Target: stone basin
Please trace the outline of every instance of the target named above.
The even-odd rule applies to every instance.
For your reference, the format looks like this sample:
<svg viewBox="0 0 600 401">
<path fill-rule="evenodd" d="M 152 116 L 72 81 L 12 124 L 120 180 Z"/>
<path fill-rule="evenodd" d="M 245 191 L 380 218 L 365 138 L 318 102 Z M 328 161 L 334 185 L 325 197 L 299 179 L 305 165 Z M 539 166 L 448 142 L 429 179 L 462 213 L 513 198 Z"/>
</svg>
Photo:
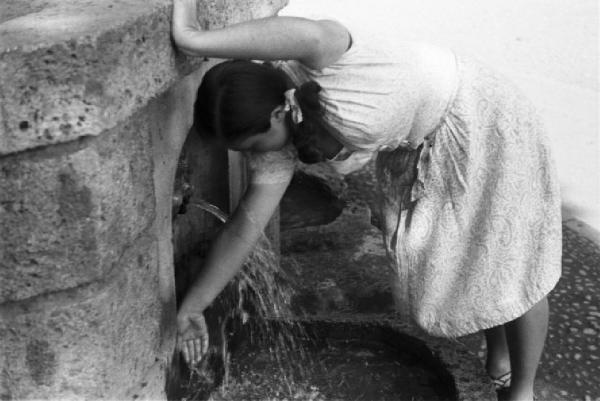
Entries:
<svg viewBox="0 0 600 401">
<path fill-rule="evenodd" d="M 275 337 L 280 337 L 280 332 L 297 335 L 294 347 L 290 350 L 281 351 L 274 357 L 275 344 L 266 342 L 252 345 L 247 341 L 242 341 L 232 348 L 231 366 L 224 383 L 209 395 L 211 401 L 232 401 L 253 399 L 268 400 L 310 400 L 317 401 L 340 400 L 390 400 L 409 401 L 496 400 L 495 395 L 480 368 L 466 349 L 457 344 L 450 346 L 442 341 L 423 337 L 407 326 L 380 319 L 371 321 L 338 319 L 328 321 L 307 319 L 293 324 L 281 323 Z"/>
<path fill-rule="evenodd" d="M 228 351 L 228 369 L 214 363 L 217 355 L 213 354 L 212 368 L 218 367 L 209 380 L 204 376 L 192 376 L 188 389 L 180 398 L 187 400 L 231 401 L 246 400 L 302 400 L 321 401 L 338 400 L 353 401 L 357 400 L 438 401 L 496 401 L 496 396 L 478 361 L 460 343 L 427 337 L 408 326 L 379 317 L 366 321 L 344 317 L 328 321 L 313 319 L 289 322 L 275 321 L 268 338 L 250 328 L 238 331 Z"/>
<path fill-rule="evenodd" d="M 212 359 L 212 377 L 207 381 L 202 372 L 195 378 L 204 383 L 195 384 L 193 374 L 186 400 L 309 400 L 316 401 L 339 400 L 409 400 L 413 401 L 456 400 L 496 400 L 496 395 L 479 359 L 457 340 L 429 337 L 410 322 L 399 320 L 394 303 L 394 270 L 390 268 L 383 246 L 380 231 L 373 226 L 369 207 L 363 203 L 331 201 L 333 194 L 307 176 L 301 176 L 282 209 L 281 254 L 280 267 L 289 279 L 291 296 L 291 314 L 286 321 L 272 319 L 266 332 L 264 322 L 254 322 L 259 329 L 252 329 L 253 322 L 227 327 L 229 341 L 213 350 Z M 334 209 L 316 211 L 301 207 L 308 203 Z M 293 197 L 299 193 L 303 195 L 300 208 Z M 305 199 L 309 196 L 323 196 L 324 199 Z M 302 185 L 308 185 L 308 190 L 303 190 Z"/>
</svg>

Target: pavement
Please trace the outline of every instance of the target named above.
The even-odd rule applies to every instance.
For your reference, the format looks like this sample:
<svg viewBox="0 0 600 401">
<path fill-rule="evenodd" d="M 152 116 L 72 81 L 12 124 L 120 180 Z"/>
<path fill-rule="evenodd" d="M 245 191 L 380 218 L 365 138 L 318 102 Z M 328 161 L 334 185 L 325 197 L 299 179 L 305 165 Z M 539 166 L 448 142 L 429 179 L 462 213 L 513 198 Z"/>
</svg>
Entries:
<svg viewBox="0 0 600 401">
<path fill-rule="evenodd" d="M 540 366 L 539 377 L 544 382 L 554 384 L 558 389 L 557 397 L 547 399 L 576 400 L 600 400 L 600 309 L 600 296 L 598 292 L 600 285 L 600 244 L 585 236 L 583 231 L 576 229 L 577 220 L 569 220 L 563 224 L 563 275 L 558 285 L 549 298 L 551 310 L 548 339 L 545 352 Z"/>
</svg>

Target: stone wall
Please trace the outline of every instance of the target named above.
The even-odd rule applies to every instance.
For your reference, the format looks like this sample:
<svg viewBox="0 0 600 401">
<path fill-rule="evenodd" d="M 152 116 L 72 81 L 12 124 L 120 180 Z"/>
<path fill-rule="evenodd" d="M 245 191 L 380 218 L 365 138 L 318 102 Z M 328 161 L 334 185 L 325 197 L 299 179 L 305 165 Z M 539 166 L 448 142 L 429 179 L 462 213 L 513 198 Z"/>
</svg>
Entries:
<svg viewBox="0 0 600 401">
<path fill-rule="evenodd" d="M 175 52 L 170 39 L 170 0 L 101 0 L 83 3 L 74 0 L 36 1 L 4 0 L 0 6 L 0 334 L 0 399 L 97 399 L 166 399 L 174 354 L 175 289 L 172 235 L 173 227 L 172 200 L 178 160 L 191 124 L 191 112 L 196 88 L 205 70 L 216 62 L 188 58 Z M 194 195 L 226 207 L 227 157 L 190 136 L 185 146 L 194 157 Z M 285 0 L 205 0 L 201 6 L 203 23 L 209 27 L 272 14 L 282 7 Z M 212 228 L 210 221 L 201 219 L 192 227 L 186 226 L 187 238 L 204 238 Z"/>
</svg>

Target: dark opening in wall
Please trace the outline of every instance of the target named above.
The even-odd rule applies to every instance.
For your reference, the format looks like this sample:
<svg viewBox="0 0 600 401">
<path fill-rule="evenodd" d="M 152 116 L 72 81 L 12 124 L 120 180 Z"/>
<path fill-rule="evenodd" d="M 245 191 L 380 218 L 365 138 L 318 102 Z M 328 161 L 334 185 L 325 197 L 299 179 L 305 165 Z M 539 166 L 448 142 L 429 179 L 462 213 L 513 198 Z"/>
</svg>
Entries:
<svg viewBox="0 0 600 401">
<path fill-rule="evenodd" d="M 327 224 L 335 220 L 340 214 L 346 205 L 346 202 L 335 195 L 324 180 L 318 177 L 299 171 L 295 174 L 281 202 L 281 206 L 280 221 L 282 230 L 311 226 L 315 226 Z"/>
<path fill-rule="evenodd" d="M 174 258 L 177 299 L 179 305 L 183 296 L 200 269 L 211 238 L 218 232 L 222 224 L 214 215 L 194 206 L 200 202 L 206 202 L 226 211 L 228 203 L 228 181 L 227 154 L 225 150 L 210 146 L 203 142 L 194 131 L 190 131 L 179 158 L 173 191 L 172 217 Z"/>
</svg>

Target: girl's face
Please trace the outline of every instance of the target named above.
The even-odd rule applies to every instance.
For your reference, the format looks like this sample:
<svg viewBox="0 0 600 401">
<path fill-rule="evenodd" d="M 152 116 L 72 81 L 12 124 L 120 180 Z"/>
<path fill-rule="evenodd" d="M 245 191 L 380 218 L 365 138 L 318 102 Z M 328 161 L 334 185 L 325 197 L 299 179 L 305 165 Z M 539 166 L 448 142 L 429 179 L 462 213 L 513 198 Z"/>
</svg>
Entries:
<svg viewBox="0 0 600 401">
<path fill-rule="evenodd" d="M 241 151 L 250 150 L 248 151 L 262 152 L 279 150 L 290 142 L 291 136 L 285 122 L 285 112 L 275 109 L 271 117 L 271 128 L 265 132 L 256 134 L 239 141 L 228 144 L 228 147 L 233 150 Z"/>
</svg>

